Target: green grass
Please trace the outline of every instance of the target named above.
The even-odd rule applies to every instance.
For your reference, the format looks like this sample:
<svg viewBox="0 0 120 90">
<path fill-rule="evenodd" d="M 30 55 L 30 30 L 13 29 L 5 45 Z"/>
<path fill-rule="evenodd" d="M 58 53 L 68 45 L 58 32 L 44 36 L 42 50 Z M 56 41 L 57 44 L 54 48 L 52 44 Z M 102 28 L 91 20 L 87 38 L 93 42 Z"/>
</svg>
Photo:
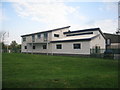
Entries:
<svg viewBox="0 0 120 90">
<path fill-rule="evenodd" d="M 118 61 L 116 60 L 99 59 L 95 58 L 87 58 L 79 57 L 59 56 L 53 56 L 41 55 L 21 54 L 17 54 L 13 53 L 9 54 L 8 53 L 4 53 L 3 56 L 3 62 L 2 60 L 3 66 L 3 88 L 117 88 L 118 86 L 118 70 L 117 72 L 118 65 Z"/>
</svg>

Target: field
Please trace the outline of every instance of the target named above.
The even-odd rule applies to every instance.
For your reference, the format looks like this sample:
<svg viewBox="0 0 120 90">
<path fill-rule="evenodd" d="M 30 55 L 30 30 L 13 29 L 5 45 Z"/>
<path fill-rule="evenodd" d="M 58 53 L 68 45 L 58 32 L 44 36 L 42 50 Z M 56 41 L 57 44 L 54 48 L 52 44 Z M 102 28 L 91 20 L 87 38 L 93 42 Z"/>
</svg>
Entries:
<svg viewBox="0 0 120 90">
<path fill-rule="evenodd" d="M 2 59 L 3 67 L 3 74 L 2 72 L 3 78 L 3 88 L 117 88 L 118 86 L 118 61 L 116 60 L 112 60 L 93 58 L 74 57 L 66 56 L 53 56 L 41 55 L 21 54 L 13 53 L 9 54 L 7 53 L 3 53 L 3 61 Z"/>
</svg>

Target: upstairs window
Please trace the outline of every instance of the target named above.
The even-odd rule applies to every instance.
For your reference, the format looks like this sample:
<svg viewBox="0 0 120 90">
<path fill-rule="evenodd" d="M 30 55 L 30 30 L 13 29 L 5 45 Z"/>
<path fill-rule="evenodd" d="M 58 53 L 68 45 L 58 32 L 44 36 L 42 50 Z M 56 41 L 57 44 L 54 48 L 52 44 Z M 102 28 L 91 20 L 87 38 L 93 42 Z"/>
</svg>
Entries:
<svg viewBox="0 0 120 90">
<path fill-rule="evenodd" d="M 35 35 L 32 35 L 32 42 L 36 41 L 35 40 Z"/>
<path fill-rule="evenodd" d="M 27 41 L 26 40 L 26 37 L 23 37 L 23 42 Z"/>
<path fill-rule="evenodd" d="M 81 49 L 81 44 L 73 44 L 73 48 L 76 49 Z"/>
<path fill-rule="evenodd" d="M 111 44 L 111 40 L 109 39 L 108 38 L 106 44 L 109 45 Z"/>
<path fill-rule="evenodd" d="M 47 38 L 48 37 L 48 33 L 44 33 L 44 38 Z"/>
<path fill-rule="evenodd" d="M 62 49 L 62 45 L 61 44 L 57 44 L 56 47 L 56 49 Z"/>
<path fill-rule="evenodd" d="M 44 33 L 44 41 L 47 41 L 48 35 L 48 33 Z"/>
<path fill-rule="evenodd" d="M 59 34 L 54 34 L 54 37 L 59 37 Z"/>
<path fill-rule="evenodd" d="M 39 40 L 41 38 L 41 34 L 39 34 L 37 36 Z"/>
</svg>

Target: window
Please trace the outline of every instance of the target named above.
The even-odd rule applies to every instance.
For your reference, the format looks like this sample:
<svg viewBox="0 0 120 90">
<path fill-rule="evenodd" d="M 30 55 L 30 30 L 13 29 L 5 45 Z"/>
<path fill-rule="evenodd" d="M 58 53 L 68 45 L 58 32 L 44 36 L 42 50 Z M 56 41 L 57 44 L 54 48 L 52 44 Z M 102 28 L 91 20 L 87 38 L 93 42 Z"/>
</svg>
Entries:
<svg viewBox="0 0 120 90">
<path fill-rule="evenodd" d="M 32 35 L 32 41 L 35 42 L 35 35 Z"/>
<path fill-rule="evenodd" d="M 41 38 L 41 34 L 39 34 L 37 36 L 39 40 Z"/>
<path fill-rule="evenodd" d="M 47 41 L 48 33 L 44 33 L 44 41 Z"/>
<path fill-rule="evenodd" d="M 35 37 L 35 35 L 32 35 L 32 39 L 36 38 Z"/>
<path fill-rule="evenodd" d="M 107 39 L 107 45 L 110 45 L 111 42 L 110 39 Z"/>
<path fill-rule="evenodd" d="M 26 40 L 26 37 L 23 37 L 23 42 L 27 41 Z"/>
<path fill-rule="evenodd" d="M 23 47 L 26 49 L 27 49 L 27 46 Z"/>
<path fill-rule="evenodd" d="M 33 49 L 35 49 L 35 46 L 33 46 Z"/>
<path fill-rule="evenodd" d="M 59 37 L 59 34 L 54 34 L 54 37 Z"/>
<path fill-rule="evenodd" d="M 62 49 L 62 45 L 61 44 L 57 44 L 56 47 L 56 49 Z"/>
<path fill-rule="evenodd" d="M 95 53 L 100 53 L 100 46 L 95 46 Z"/>
<path fill-rule="evenodd" d="M 48 36 L 48 34 L 46 33 L 44 33 L 44 38 L 47 38 Z"/>
<path fill-rule="evenodd" d="M 43 49 L 47 49 L 47 45 L 43 45 Z"/>
<path fill-rule="evenodd" d="M 73 44 L 73 48 L 76 49 L 81 49 L 81 44 Z"/>
</svg>

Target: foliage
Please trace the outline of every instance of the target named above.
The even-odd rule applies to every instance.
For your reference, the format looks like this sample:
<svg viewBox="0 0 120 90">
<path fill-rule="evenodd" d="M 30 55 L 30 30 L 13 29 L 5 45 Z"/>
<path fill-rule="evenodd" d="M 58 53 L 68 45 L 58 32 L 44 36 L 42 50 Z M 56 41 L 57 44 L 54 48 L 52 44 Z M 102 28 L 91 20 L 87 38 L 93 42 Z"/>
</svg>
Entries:
<svg viewBox="0 0 120 90">
<path fill-rule="evenodd" d="M 7 52 L 7 45 L 5 45 L 2 41 L 2 52 Z"/>
<path fill-rule="evenodd" d="M 15 53 L 20 52 L 21 52 L 20 49 L 21 49 L 21 45 L 16 42 L 17 41 L 12 41 L 10 45 L 5 45 L 3 42 L 2 45 L 3 52 L 8 52 L 9 49 L 10 51 Z"/>
</svg>

